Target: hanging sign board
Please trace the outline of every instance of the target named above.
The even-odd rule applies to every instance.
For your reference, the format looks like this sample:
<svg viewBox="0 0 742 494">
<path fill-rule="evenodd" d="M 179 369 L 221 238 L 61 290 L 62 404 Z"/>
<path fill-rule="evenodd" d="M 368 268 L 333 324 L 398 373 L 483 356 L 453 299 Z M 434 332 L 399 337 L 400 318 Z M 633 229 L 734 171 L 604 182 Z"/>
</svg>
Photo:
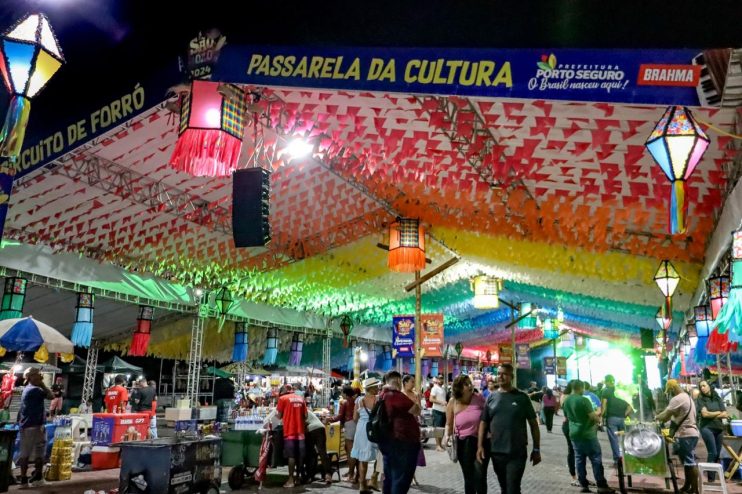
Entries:
<svg viewBox="0 0 742 494">
<path fill-rule="evenodd" d="M 318 48 L 274 46 L 243 46 L 225 45 L 213 73 L 213 80 L 257 85 L 373 91 L 412 94 L 434 94 L 546 100 L 715 106 L 719 106 L 732 49 L 703 50 L 697 49 L 657 50 L 515 49 L 370 48 Z M 703 67 L 714 72 L 713 77 L 700 78 Z"/>
<path fill-rule="evenodd" d="M 557 375 L 564 376 L 567 374 L 567 358 L 565 357 L 557 357 Z"/>
<path fill-rule="evenodd" d="M 392 337 L 393 357 L 415 357 L 414 349 L 415 339 L 415 316 L 407 315 L 402 316 L 394 316 L 392 323 Z"/>
<path fill-rule="evenodd" d="M 545 357 L 543 358 L 544 366 L 544 373 L 547 375 L 552 375 L 556 373 L 555 361 L 555 357 Z"/>
<path fill-rule="evenodd" d="M 442 357 L 441 349 L 444 339 L 444 318 L 443 314 L 422 314 L 421 318 L 422 334 L 421 332 L 422 344 L 425 357 Z"/>
<path fill-rule="evenodd" d="M 499 346 L 499 364 L 513 364 L 512 346 Z"/>
</svg>

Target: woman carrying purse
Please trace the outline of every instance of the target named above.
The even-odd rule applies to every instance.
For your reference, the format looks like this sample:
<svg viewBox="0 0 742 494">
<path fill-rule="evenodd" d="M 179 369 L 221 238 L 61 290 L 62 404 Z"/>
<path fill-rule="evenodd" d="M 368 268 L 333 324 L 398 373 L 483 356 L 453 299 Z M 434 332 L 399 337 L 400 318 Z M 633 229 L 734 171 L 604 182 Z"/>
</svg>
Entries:
<svg viewBox="0 0 742 494">
<path fill-rule="evenodd" d="M 443 443 L 448 444 L 449 440 L 456 443 L 456 456 L 461 468 L 464 479 L 465 494 L 487 494 L 487 469 L 490 458 L 486 457 L 482 463 L 476 460 L 478 428 L 485 401 L 481 394 L 475 393 L 471 380 L 468 375 L 459 375 L 452 384 L 453 398 L 448 403 L 446 413 L 446 437 Z"/>
</svg>

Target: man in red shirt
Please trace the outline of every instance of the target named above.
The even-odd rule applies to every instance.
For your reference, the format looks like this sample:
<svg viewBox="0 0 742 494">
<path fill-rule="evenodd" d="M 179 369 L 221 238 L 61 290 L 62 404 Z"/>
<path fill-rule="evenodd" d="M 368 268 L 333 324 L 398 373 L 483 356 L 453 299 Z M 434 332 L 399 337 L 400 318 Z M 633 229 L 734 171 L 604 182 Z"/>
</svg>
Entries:
<svg viewBox="0 0 742 494">
<path fill-rule="evenodd" d="M 384 379 L 385 385 L 378 399 L 383 400 L 386 414 L 391 423 L 391 429 L 388 437 L 383 437 L 378 445 L 384 459 L 384 479 L 383 492 L 391 494 L 405 494 L 409 490 L 415 471 L 420 448 L 420 429 L 417 417 L 420 413 L 420 405 L 409 399 L 401 390 L 401 374 L 396 371 L 388 371 Z"/>
<path fill-rule="evenodd" d="M 122 375 L 117 375 L 114 380 L 114 386 L 109 387 L 106 391 L 104 399 L 107 412 L 112 414 L 115 411 L 120 413 L 124 411 L 129 398 L 128 392 L 124 386 L 125 380 Z"/>
<path fill-rule="evenodd" d="M 289 383 L 282 387 L 279 398 L 276 411 L 277 417 L 282 419 L 283 423 L 284 451 L 284 456 L 288 461 L 289 478 L 284 487 L 289 488 L 296 486 L 298 483 L 295 473 L 296 465 L 303 465 L 305 453 L 305 424 L 307 416 L 307 412 L 306 403 L 302 397 L 294 394 L 293 388 Z"/>
</svg>

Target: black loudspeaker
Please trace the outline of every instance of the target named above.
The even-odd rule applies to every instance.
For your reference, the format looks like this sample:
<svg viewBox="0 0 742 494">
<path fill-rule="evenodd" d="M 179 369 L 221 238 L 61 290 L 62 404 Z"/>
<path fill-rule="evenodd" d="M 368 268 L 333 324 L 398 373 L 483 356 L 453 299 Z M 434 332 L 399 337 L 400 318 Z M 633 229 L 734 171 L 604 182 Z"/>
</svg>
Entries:
<svg viewBox="0 0 742 494">
<path fill-rule="evenodd" d="M 654 349 L 654 331 L 651 329 L 647 329 L 641 328 L 641 349 Z"/>
<path fill-rule="evenodd" d="M 263 246 L 269 243 L 271 239 L 271 233 L 269 221 L 270 189 L 270 173 L 262 168 L 250 168 L 235 171 L 233 175 L 233 203 L 232 216 L 233 236 L 236 247 L 254 247 Z"/>
</svg>

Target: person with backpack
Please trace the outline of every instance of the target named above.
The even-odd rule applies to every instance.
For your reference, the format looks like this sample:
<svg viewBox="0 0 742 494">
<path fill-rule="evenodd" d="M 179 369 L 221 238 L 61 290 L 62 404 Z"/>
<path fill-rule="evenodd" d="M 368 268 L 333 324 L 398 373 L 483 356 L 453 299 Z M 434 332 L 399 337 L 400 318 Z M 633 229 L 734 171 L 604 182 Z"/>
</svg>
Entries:
<svg viewBox="0 0 742 494">
<path fill-rule="evenodd" d="M 601 394 L 601 408 L 608 434 L 609 441 L 612 450 L 614 465 L 616 467 L 621 458 L 618 434 L 619 431 L 625 431 L 625 421 L 626 417 L 632 410 L 627 402 L 619 397 L 615 396 L 615 378 L 609 374 L 605 376 L 605 386 Z"/>
<path fill-rule="evenodd" d="M 691 396 L 682 390 L 677 380 L 669 379 L 666 384 L 665 393 L 672 397 L 667 407 L 656 416 L 655 420 L 663 422 L 671 419 L 670 430 L 670 436 L 674 441 L 673 451 L 683 463 L 685 481 L 679 492 L 685 493 L 698 494 L 699 473 L 695 455 L 695 451 L 700 434 L 697 425 L 696 409 L 694 401 Z"/>
<path fill-rule="evenodd" d="M 355 404 L 354 415 L 354 419 L 357 425 L 351 455 L 357 462 L 360 485 L 360 494 L 367 494 L 371 492 L 367 483 L 366 476 L 369 462 L 375 461 L 377 454 L 378 448 L 377 444 L 369 441 L 367 434 L 367 425 L 370 414 L 377 402 L 377 396 L 381 382 L 375 377 L 369 377 L 363 381 L 363 387 L 365 391 L 365 395 L 358 397 Z M 378 481 L 376 476 L 372 475 L 371 487 L 376 487 L 378 490 Z"/>
<path fill-rule="evenodd" d="M 411 400 L 401 391 L 402 385 L 402 375 L 398 372 L 393 370 L 386 373 L 384 380 L 385 384 L 377 403 L 369 419 L 369 439 L 376 441 L 382 453 L 384 462 L 384 471 L 383 490 L 384 494 L 406 494 L 409 490 L 415 472 L 420 446 L 420 428 L 416 418 L 420 413 L 420 404 Z"/>
</svg>

